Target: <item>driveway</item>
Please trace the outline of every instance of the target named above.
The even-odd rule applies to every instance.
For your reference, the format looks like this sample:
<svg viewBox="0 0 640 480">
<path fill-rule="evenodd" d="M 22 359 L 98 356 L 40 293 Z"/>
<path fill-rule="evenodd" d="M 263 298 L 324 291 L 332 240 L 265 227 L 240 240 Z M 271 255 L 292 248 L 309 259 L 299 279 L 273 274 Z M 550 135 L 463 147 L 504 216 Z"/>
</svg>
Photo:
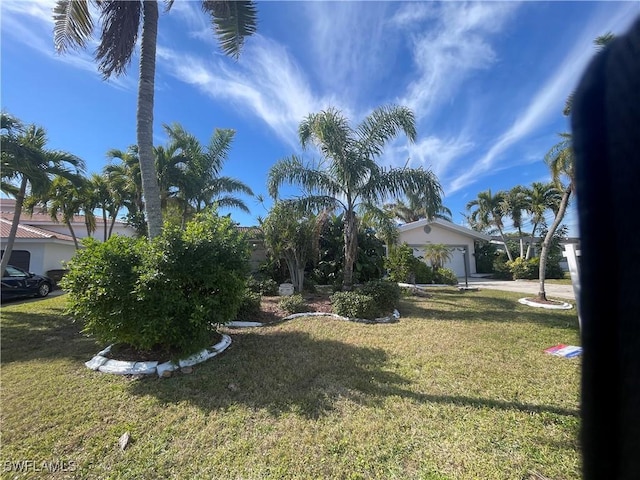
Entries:
<svg viewBox="0 0 640 480">
<path fill-rule="evenodd" d="M 481 289 L 490 289 L 517 292 L 529 295 L 537 295 L 539 288 L 539 281 L 535 280 L 500 280 L 478 277 L 473 277 L 468 279 L 468 283 L 469 287 L 473 287 Z M 574 290 L 572 285 L 562 285 L 545 282 L 545 290 L 548 298 L 557 298 L 575 300 Z M 465 278 L 459 278 L 459 286 L 465 286 Z"/>
</svg>

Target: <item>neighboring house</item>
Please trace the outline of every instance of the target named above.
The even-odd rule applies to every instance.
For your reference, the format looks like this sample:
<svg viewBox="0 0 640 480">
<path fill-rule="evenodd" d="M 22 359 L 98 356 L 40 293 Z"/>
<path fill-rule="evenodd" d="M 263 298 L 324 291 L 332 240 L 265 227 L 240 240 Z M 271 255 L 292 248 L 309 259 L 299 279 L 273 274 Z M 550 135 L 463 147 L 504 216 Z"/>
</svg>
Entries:
<svg viewBox="0 0 640 480">
<path fill-rule="evenodd" d="M 251 272 L 255 273 L 259 271 L 260 264 L 264 262 L 267 258 L 267 254 L 262 232 L 259 227 L 244 227 L 238 226 L 237 229 L 246 235 L 251 249 L 250 266 Z"/>
<path fill-rule="evenodd" d="M 45 274 L 49 271 L 63 269 L 66 261 L 70 260 L 76 251 L 74 243 L 68 228 L 64 223 L 53 221 L 48 214 L 37 211 L 32 215 L 22 211 L 11 258 L 10 263 L 18 267 L 34 273 Z M 1 253 L 4 254 L 4 247 L 8 238 L 14 214 L 15 200 L 11 199 L 0 198 L 0 237 Z M 77 238 L 81 239 L 89 236 L 85 224 L 85 216 L 75 216 L 72 223 Z M 135 230 L 131 227 L 122 222 L 116 221 L 112 234 L 135 236 Z M 92 236 L 100 241 L 103 237 L 103 222 L 101 217 L 96 217 L 96 229 Z"/>
<path fill-rule="evenodd" d="M 451 260 L 443 266 L 453 270 L 457 277 L 465 277 L 465 262 L 467 275 L 476 274 L 475 250 L 475 241 L 492 241 L 491 236 L 469 229 L 441 219 L 436 219 L 429 221 L 425 219 L 405 224 L 399 226 L 399 237 L 398 244 L 406 243 L 413 248 L 415 257 L 423 257 L 425 244 L 443 244 L 448 246 L 452 253 Z"/>
</svg>

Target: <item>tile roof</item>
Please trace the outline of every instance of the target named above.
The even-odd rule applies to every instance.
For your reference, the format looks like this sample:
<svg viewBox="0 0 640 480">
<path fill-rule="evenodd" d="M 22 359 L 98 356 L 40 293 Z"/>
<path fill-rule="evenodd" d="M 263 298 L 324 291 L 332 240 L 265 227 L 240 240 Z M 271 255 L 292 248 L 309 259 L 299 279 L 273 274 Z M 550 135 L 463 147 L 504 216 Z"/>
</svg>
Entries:
<svg viewBox="0 0 640 480">
<path fill-rule="evenodd" d="M 58 233 L 32 226 L 21 224 L 19 224 L 16 235 L 16 239 L 56 239 L 68 241 L 73 241 L 73 238 L 69 235 Z M 12 222 L 4 218 L 0 218 L 0 238 L 8 238 Z"/>
</svg>

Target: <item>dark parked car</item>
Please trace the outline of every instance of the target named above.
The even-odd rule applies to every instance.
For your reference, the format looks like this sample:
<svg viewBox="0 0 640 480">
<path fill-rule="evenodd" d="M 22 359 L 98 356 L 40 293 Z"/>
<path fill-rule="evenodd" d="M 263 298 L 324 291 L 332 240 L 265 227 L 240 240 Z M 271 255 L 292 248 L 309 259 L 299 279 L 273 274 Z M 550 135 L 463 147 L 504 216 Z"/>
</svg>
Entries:
<svg viewBox="0 0 640 480">
<path fill-rule="evenodd" d="M 28 272 L 14 266 L 8 265 L 1 282 L 1 294 L 2 300 L 14 298 L 38 296 L 39 297 L 46 297 L 52 289 L 54 284 L 53 280 L 49 277 Z"/>
</svg>

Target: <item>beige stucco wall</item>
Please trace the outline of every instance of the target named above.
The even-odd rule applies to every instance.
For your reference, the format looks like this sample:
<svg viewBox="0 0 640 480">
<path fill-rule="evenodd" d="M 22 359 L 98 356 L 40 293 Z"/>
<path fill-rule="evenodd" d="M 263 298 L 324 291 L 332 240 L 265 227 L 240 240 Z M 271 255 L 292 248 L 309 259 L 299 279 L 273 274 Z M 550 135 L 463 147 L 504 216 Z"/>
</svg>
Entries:
<svg viewBox="0 0 640 480">
<path fill-rule="evenodd" d="M 427 244 L 444 244 L 451 247 L 462 248 L 466 246 L 469 256 L 467 266 L 469 275 L 476 274 L 474 242 L 473 238 L 457 232 L 447 229 L 435 224 L 430 224 L 431 230 L 427 235 L 424 230 L 422 225 L 415 228 L 401 232 L 400 231 L 399 244 L 406 243 L 414 249 L 414 255 L 418 257 L 423 255 L 423 247 Z M 464 259 L 463 252 L 457 250 L 452 252 L 452 260 L 444 266 L 450 268 L 460 277 L 464 277 Z"/>
</svg>

